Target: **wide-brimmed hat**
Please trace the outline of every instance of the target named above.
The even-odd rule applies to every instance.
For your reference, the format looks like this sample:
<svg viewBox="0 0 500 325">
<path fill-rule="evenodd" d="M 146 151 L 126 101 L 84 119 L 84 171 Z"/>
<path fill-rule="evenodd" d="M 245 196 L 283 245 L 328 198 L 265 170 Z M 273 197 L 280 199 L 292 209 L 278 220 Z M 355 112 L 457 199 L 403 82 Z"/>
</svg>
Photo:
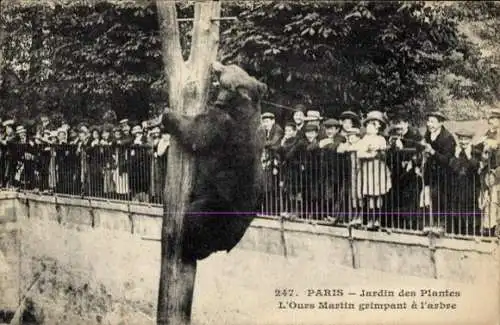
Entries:
<svg viewBox="0 0 500 325">
<path fill-rule="evenodd" d="M 80 132 L 83 132 L 88 133 L 89 131 L 89 129 L 87 125 L 85 124 L 80 124 L 78 128 L 79 133 Z"/>
<path fill-rule="evenodd" d="M 340 120 L 349 119 L 360 122 L 360 118 L 359 115 L 352 111 L 345 111 L 341 113 L 339 117 Z"/>
<path fill-rule="evenodd" d="M 27 131 L 23 125 L 18 125 L 20 126 L 16 127 L 16 133 L 19 134 L 26 134 Z"/>
<path fill-rule="evenodd" d="M 10 119 L 5 121 L 2 124 L 4 127 L 9 126 L 15 125 L 13 124 L 15 123 L 13 119 Z"/>
<path fill-rule="evenodd" d="M 138 133 L 142 133 L 143 131 L 141 126 L 139 125 L 137 125 L 133 127 L 131 131 L 131 134 L 134 135 Z"/>
<path fill-rule="evenodd" d="M 437 111 L 433 111 L 426 114 L 426 117 L 436 117 L 438 120 L 443 121 L 447 120 L 447 117 L 441 112 Z"/>
<path fill-rule="evenodd" d="M 308 110 L 305 117 L 305 121 L 318 121 L 324 119 L 321 117 L 321 113 L 318 111 L 312 110 Z"/>
<path fill-rule="evenodd" d="M 265 112 L 267 113 L 264 113 L 261 115 L 261 119 L 275 119 L 275 115 L 274 114 L 270 112 Z"/>
<path fill-rule="evenodd" d="M 373 111 L 368 112 L 364 120 L 363 121 L 363 125 L 365 125 L 370 121 L 376 120 L 385 125 L 387 124 L 387 120 L 385 115 L 384 113 L 380 111 L 375 110 Z"/>
<path fill-rule="evenodd" d="M 460 129 L 455 132 L 455 133 L 457 137 L 463 138 L 467 138 L 472 139 L 474 137 L 475 133 L 472 131 L 465 129 Z"/>
<path fill-rule="evenodd" d="M 333 119 L 331 118 L 324 121 L 323 124 L 326 128 L 335 127 L 339 127 L 343 124 L 341 122 L 336 119 Z"/>
<path fill-rule="evenodd" d="M 488 119 L 495 118 L 499 118 L 500 120 L 500 109 L 492 109 L 489 114 Z"/>
<path fill-rule="evenodd" d="M 394 121 L 409 121 L 411 116 L 410 112 L 406 111 L 398 111 L 391 116 L 391 120 Z"/>
<path fill-rule="evenodd" d="M 120 126 L 122 124 L 127 124 L 129 121 L 129 119 L 123 119 L 119 121 Z"/>
<path fill-rule="evenodd" d="M 56 130 L 57 134 L 61 133 L 61 132 L 65 134 L 69 133 L 68 132 L 67 129 L 63 128 L 59 127 L 61 128 L 59 128 Z"/>
<path fill-rule="evenodd" d="M 153 135 L 159 135 L 161 132 L 159 127 L 155 127 L 151 129 L 150 134 Z"/>
<path fill-rule="evenodd" d="M 308 132 L 313 131 L 319 132 L 319 126 L 314 124 L 308 123 L 304 126 L 304 132 Z"/>
</svg>

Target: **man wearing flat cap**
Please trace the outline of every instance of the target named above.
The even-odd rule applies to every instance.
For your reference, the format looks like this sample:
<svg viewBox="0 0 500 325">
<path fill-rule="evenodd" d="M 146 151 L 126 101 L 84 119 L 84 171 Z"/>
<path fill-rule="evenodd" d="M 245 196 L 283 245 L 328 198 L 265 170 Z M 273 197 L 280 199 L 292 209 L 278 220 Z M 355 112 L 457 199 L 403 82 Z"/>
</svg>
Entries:
<svg viewBox="0 0 500 325">
<path fill-rule="evenodd" d="M 449 162 L 452 172 L 451 182 L 452 194 L 453 199 L 450 212 L 452 212 L 451 219 L 453 228 L 449 229 L 454 233 L 465 234 L 474 234 L 479 230 L 480 220 L 480 212 L 478 202 L 480 187 L 478 172 L 480 166 L 481 152 L 476 147 L 472 145 L 472 139 L 474 136 L 474 132 L 465 129 L 461 129 L 455 132 L 457 139 L 457 145 Z"/>
<path fill-rule="evenodd" d="M 262 114 L 261 119 L 262 126 L 265 132 L 265 149 L 270 150 L 274 152 L 278 149 L 280 145 L 280 141 L 283 136 L 283 130 L 275 121 L 275 114 L 268 112 Z"/>
<path fill-rule="evenodd" d="M 433 227 L 437 226 L 442 227 L 451 221 L 446 217 L 446 213 L 452 209 L 453 198 L 452 197 L 451 178 L 453 174 L 449 164 L 450 159 L 455 151 L 456 145 L 455 137 L 445 128 L 443 124 L 446 118 L 441 112 L 434 111 L 427 114 L 427 130 L 424 136 L 423 152 L 426 159 L 423 172 L 424 187 L 420 197 L 420 205 L 425 211 L 429 208 L 432 212 L 439 213 L 440 218 L 435 217 L 431 226 L 429 218 L 424 218 L 424 225 Z"/>
<path fill-rule="evenodd" d="M 323 124 L 325 135 L 319 142 L 319 148 L 327 150 L 331 150 L 336 151 L 339 144 L 346 141 L 345 137 L 340 134 L 341 126 L 342 128 L 342 123 L 335 119 L 327 119 Z"/>
</svg>

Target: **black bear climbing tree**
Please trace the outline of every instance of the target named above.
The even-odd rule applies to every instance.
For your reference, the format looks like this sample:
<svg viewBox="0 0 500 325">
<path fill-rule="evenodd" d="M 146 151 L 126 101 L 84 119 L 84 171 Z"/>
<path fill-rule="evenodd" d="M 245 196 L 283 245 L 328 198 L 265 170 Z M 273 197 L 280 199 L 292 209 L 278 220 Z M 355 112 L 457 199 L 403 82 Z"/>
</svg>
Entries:
<svg viewBox="0 0 500 325">
<path fill-rule="evenodd" d="M 195 3 L 191 46 L 188 60 L 184 61 L 182 56 L 178 23 L 175 2 L 171 1 L 158 0 L 157 4 L 162 42 L 162 52 L 169 96 L 169 106 L 172 111 L 188 115 L 194 115 L 202 111 L 206 105 L 210 78 L 210 66 L 216 59 L 218 49 L 219 35 L 220 1 L 207 1 Z M 191 309 L 196 271 L 196 260 L 183 260 L 181 253 L 184 214 L 187 207 L 189 194 L 193 184 L 194 157 L 183 150 L 174 138 L 169 149 L 165 204 L 162 231 L 162 253 L 160 280 L 157 313 L 157 324 L 186 324 L 190 322 Z"/>
</svg>

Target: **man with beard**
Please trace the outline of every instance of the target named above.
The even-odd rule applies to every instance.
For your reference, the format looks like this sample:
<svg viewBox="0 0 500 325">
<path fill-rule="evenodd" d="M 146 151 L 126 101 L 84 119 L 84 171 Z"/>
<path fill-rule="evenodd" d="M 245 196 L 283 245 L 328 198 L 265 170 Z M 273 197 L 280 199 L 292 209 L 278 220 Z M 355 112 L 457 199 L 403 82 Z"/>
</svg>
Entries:
<svg viewBox="0 0 500 325">
<path fill-rule="evenodd" d="M 418 204 L 418 198 L 419 190 L 417 184 L 419 184 L 419 177 L 415 172 L 419 162 L 417 149 L 421 148 L 422 137 L 418 130 L 410 125 L 408 112 L 400 111 L 393 119 L 393 124 L 390 130 L 389 139 L 388 162 L 392 172 L 392 181 L 393 187 L 388 198 L 389 206 L 396 212 L 400 214 L 395 220 L 397 223 L 392 226 L 400 228 L 409 228 L 416 229 L 417 223 L 415 215 Z"/>
<path fill-rule="evenodd" d="M 305 114 L 306 108 L 304 105 L 300 104 L 295 106 L 295 110 L 293 116 L 293 123 L 294 121 L 296 127 L 297 135 L 300 138 L 305 138 L 304 130 L 305 122 Z"/>
</svg>

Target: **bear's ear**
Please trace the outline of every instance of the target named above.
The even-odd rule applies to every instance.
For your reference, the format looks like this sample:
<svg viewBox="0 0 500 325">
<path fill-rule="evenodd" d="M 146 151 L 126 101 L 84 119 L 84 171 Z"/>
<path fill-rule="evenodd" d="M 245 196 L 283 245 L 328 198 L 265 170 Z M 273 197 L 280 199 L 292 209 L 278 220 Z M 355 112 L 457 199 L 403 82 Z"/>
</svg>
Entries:
<svg viewBox="0 0 500 325">
<path fill-rule="evenodd" d="M 238 86 L 237 88 L 236 86 L 236 90 L 241 97 L 249 101 L 252 101 L 252 97 L 250 92 L 246 87 L 242 86 Z"/>
<path fill-rule="evenodd" d="M 259 98 L 261 98 L 267 93 L 268 89 L 267 85 L 261 82 L 257 81 L 257 89 L 259 96 Z"/>
</svg>

